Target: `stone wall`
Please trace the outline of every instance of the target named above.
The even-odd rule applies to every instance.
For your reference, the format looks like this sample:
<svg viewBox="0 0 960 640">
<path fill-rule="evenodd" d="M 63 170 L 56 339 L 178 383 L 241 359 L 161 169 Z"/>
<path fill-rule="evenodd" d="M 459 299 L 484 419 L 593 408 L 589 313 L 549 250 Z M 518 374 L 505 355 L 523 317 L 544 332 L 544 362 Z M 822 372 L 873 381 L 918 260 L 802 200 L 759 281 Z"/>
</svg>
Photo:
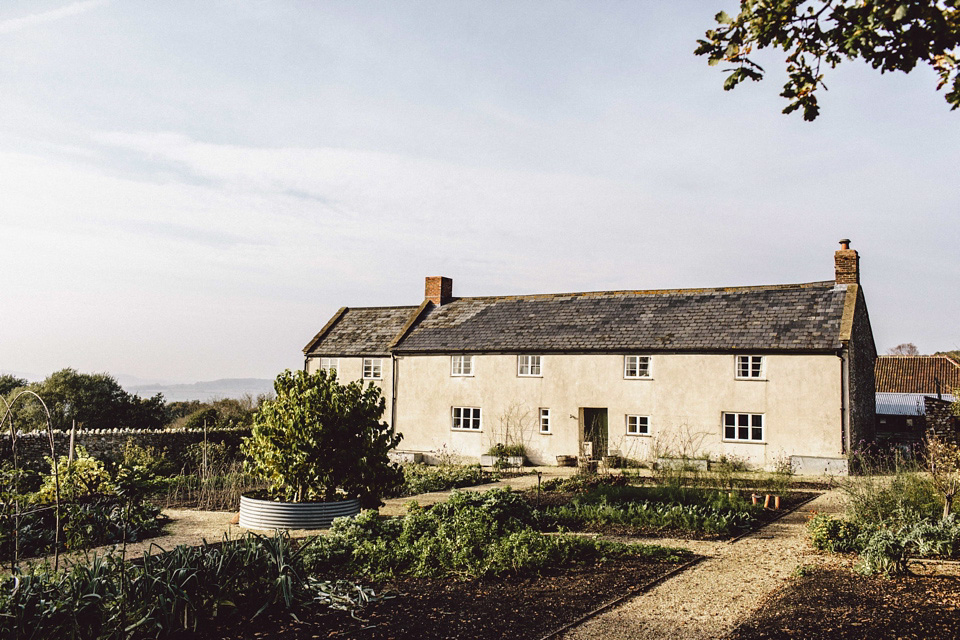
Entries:
<svg viewBox="0 0 960 640">
<path fill-rule="evenodd" d="M 850 384 L 851 442 L 853 449 L 857 450 L 875 439 L 876 416 L 875 412 L 876 402 L 874 369 L 875 371 L 876 350 L 868 313 L 862 290 L 858 287 L 851 338 L 848 347 Z"/>
<path fill-rule="evenodd" d="M 151 430 L 129 429 L 76 430 L 75 444 L 83 447 L 94 457 L 105 460 L 118 458 L 129 439 L 141 447 L 152 447 L 159 452 L 163 452 L 178 468 L 186 464 L 185 452 L 189 445 L 205 441 L 203 429 Z M 19 435 L 17 442 L 18 459 L 22 468 L 46 471 L 49 467 L 43 459 L 51 454 L 47 432 L 33 432 Z M 235 428 L 208 429 L 206 437 L 209 443 L 224 443 L 230 452 L 237 454 L 242 438 L 250 435 L 250 427 L 233 427 Z M 71 432 L 54 430 L 55 449 L 58 456 L 68 454 Z M 9 460 L 12 456 L 12 443 L 10 433 L 0 436 L 0 460 Z"/>
<path fill-rule="evenodd" d="M 953 413 L 952 402 L 928 396 L 924 398 L 927 433 L 931 432 L 944 441 L 954 444 L 960 443 L 958 436 L 958 419 Z"/>
</svg>

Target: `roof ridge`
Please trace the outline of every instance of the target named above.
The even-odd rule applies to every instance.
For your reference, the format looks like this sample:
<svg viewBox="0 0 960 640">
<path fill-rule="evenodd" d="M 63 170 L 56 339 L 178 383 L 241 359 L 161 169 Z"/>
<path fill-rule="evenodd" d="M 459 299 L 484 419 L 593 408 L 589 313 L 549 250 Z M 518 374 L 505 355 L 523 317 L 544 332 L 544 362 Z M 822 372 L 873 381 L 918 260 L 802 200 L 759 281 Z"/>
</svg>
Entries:
<svg viewBox="0 0 960 640">
<path fill-rule="evenodd" d="M 624 295 L 655 295 L 678 294 L 719 293 L 747 291 L 788 290 L 805 289 L 828 285 L 835 286 L 835 282 L 831 280 L 805 283 L 765 285 L 754 285 L 726 287 L 709 287 L 674 289 L 626 290 L 615 290 L 580 292 L 505 295 L 493 296 L 458 296 L 453 300 L 498 300 L 521 299 L 544 299 L 570 297 L 594 297 Z"/>
<path fill-rule="evenodd" d="M 364 307 L 352 306 L 348 309 L 352 311 L 361 310 L 372 310 L 395 309 L 415 309 L 419 308 L 419 305 L 387 305 L 385 306 L 368 306 Z"/>
<path fill-rule="evenodd" d="M 913 359 L 926 358 L 933 359 L 933 358 L 946 360 L 960 367 L 960 364 L 953 360 L 950 356 L 943 354 L 879 354 L 877 358 L 894 358 Z"/>
</svg>

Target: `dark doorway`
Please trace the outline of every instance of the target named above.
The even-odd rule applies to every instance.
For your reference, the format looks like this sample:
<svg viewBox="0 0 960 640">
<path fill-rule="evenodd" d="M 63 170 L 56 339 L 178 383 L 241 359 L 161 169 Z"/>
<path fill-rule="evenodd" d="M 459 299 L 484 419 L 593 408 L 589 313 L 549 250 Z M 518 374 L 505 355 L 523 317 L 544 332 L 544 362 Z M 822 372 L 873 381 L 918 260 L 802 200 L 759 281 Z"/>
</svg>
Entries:
<svg viewBox="0 0 960 640">
<path fill-rule="evenodd" d="M 580 408 L 581 454 L 584 459 L 598 460 L 607 455 L 608 437 L 608 417 L 606 408 Z M 588 447 L 585 443 L 591 443 Z M 588 455 L 586 449 L 590 450 Z"/>
</svg>

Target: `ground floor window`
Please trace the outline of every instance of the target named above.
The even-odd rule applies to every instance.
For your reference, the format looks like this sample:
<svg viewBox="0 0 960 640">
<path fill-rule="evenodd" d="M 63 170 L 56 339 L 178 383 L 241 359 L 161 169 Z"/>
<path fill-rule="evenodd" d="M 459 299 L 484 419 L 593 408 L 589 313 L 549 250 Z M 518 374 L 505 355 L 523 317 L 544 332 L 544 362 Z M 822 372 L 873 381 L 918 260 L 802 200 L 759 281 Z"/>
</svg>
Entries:
<svg viewBox="0 0 960 640">
<path fill-rule="evenodd" d="M 452 407 L 452 429 L 457 430 L 470 430 L 479 431 L 481 428 L 481 409 L 474 407 Z"/>
<path fill-rule="evenodd" d="M 723 413 L 724 437 L 725 440 L 737 441 L 760 442 L 764 441 L 764 433 L 763 414 L 733 413 Z"/>
<path fill-rule="evenodd" d="M 627 435 L 650 435 L 650 421 L 649 416 L 633 415 L 626 415 L 626 431 Z"/>
<path fill-rule="evenodd" d="M 540 416 L 540 423 L 539 432 L 542 434 L 547 434 L 551 433 L 550 414 L 550 408 L 540 408 L 539 412 Z"/>
</svg>

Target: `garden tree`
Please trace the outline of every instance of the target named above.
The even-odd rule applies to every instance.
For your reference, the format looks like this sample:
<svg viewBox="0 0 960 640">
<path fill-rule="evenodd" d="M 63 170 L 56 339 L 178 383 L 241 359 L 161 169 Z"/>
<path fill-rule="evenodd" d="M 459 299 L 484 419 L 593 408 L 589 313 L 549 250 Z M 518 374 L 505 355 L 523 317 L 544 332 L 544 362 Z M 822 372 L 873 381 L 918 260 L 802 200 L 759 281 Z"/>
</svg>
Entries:
<svg viewBox="0 0 960 640">
<path fill-rule="evenodd" d="M 944 351 L 942 352 L 938 351 L 933 355 L 941 355 L 946 356 L 956 362 L 960 364 L 960 350 L 955 350 L 951 351 Z"/>
<path fill-rule="evenodd" d="M 145 399 L 129 394 L 108 374 L 85 374 L 68 367 L 52 374 L 41 382 L 29 384 L 27 388 L 41 396 L 50 412 L 53 428 L 69 428 L 74 419 L 78 426 L 89 428 L 117 428 L 126 427 L 150 429 L 161 429 L 166 421 L 162 394 Z M 17 427 L 26 431 L 45 428 L 46 416 L 40 403 L 34 400 L 16 404 L 14 416 Z"/>
<path fill-rule="evenodd" d="M 902 343 L 888 350 L 888 355 L 920 355 L 918 348 L 912 343 Z"/>
<path fill-rule="evenodd" d="M 403 469 L 389 461 L 387 453 L 398 444 L 402 436 L 392 432 L 389 426 L 379 421 L 386 405 L 379 388 L 371 384 L 365 389 L 359 380 L 342 386 L 334 375 L 321 370 L 313 374 L 286 371 L 278 376 L 274 384 L 277 398 L 263 402 L 255 416 L 251 436 L 243 440 L 242 451 L 248 459 L 249 469 L 267 482 L 274 497 L 296 502 L 315 500 L 328 501 L 359 498 L 364 508 L 380 505 L 380 498 L 403 483 Z"/>
<path fill-rule="evenodd" d="M 938 89 L 946 88 L 945 98 L 953 110 L 960 106 L 960 1 L 950 0 L 741 0 L 739 13 L 732 18 L 723 11 L 714 16 L 719 28 L 706 31 L 705 39 L 698 40 L 697 55 L 707 55 L 710 66 L 722 62 L 731 64 L 723 89 L 730 90 L 746 79 L 760 81 L 765 70 L 750 57 L 754 51 L 770 47 L 782 49 L 786 54 L 787 81 L 780 95 L 790 101 L 783 113 L 802 109 L 804 120 L 813 121 L 819 114 L 816 92 L 824 87 L 822 68 L 834 68 L 845 59 L 861 59 L 884 72 L 891 71 L 911 72 L 920 63 L 930 65 L 939 75 Z"/>
<path fill-rule="evenodd" d="M 28 386 L 28 380 L 8 374 L 4 374 L 0 376 L 0 395 L 4 396 L 8 395 L 11 391 Z"/>
<path fill-rule="evenodd" d="M 943 440 L 932 433 L 927 439 L 927 446 L 926 459 L 933 484 L 944 498 L 943 518 L 947 518 L 951 514 L 953 501 L 960 487 L 960 449 L 957 445 Z"/>
<path fill-rule="evenodd" d="M 175 428 L 209 428 L 215 428 L 248 426 L 252 424 L 254 414 L 259 406 L 269 397 L 265 393 L 255 397 L 249 393 L 237 398 L 220 398 L 207 403 L 198 400 L 173 402 L 166 405 L 167 420 L 170 427 Z"/>
</svg>

